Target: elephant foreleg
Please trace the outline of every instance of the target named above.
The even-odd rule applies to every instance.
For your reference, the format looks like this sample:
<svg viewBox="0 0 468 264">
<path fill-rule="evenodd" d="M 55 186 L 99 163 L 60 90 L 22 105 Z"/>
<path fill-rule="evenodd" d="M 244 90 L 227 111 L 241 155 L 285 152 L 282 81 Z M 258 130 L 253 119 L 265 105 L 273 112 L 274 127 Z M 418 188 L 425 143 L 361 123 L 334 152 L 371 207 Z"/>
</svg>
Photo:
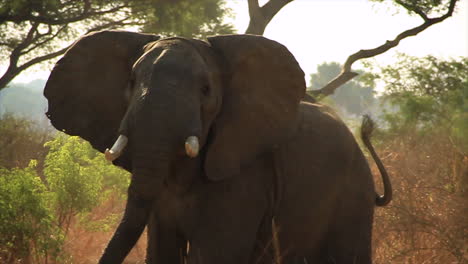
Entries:
<svg viewBox="0 0 468 264">
<path fill-rule="evenodd" d="M 187 249 L 187 241 L 183 237 L 179 235 L 175 228 L 163 223 L 157 216 L 157 212 L 153 212 L 150 217 L 148 224 L 147 242 L 148 240 L 146 262 L 148 264 L 157 264 L 166 263 L 183 264 Z"/>
</svg>

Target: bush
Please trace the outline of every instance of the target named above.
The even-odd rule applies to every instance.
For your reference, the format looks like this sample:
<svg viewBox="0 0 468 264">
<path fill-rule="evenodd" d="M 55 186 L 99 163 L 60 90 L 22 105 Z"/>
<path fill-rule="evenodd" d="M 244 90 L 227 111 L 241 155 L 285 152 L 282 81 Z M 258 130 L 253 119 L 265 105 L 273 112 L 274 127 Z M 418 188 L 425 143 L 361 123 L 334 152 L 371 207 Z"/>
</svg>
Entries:
<svg viewBox="0 0 468 264">
<path fill-rule="evenodd" d="M 45 186 L 38 176 L 35 170 L 36 162 L 32 160 L 27 168 L 21 169 L 16 168 L 10 169 L 0 168 L 0 262 L 5 263 L 12 263 L 23 260 L 27 262 L 28 259 L 34 263 L 38 263 L 43 259 L 47 260 L 48 256 L 58 257 L 63 241 L 63 236 L 61 230 L 54 225 L 54 217 L 53 212 L 48 205 L 50 201 L 50 196 Z"/>
<path fill-rule="evenodd" d="M 27 166 L 31 159 L 38 160 L 38 165 L 41 166 L 44 158 L 47 153 L 47 149 L 43 146 L 45 142 L 51 139 L 52 135 L 46 128 L 43 128 L 33 121 L 6 113 L 0 116 L 0 167 L 8 168 L 21 167 L 23 168 Z"/>
</svg>

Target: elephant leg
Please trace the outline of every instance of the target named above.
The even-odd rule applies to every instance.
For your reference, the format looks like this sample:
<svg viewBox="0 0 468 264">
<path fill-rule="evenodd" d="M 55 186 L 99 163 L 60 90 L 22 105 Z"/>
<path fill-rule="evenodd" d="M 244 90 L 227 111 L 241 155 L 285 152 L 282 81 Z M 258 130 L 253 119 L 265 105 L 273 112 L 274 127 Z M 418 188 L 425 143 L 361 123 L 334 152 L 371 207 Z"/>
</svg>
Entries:
<svg viewBox="0 0 468 264">
<path fill-rule="evenodd" d="M 164 263 L 179 264 L 183 263 L 186 251 L 187 241 L 180 235 L 178 233 L 175 228 L 163 223 L 157 216 L 156 213 L 152 213 L 148 226 L 147 249 L 146 264 L 160 264 Z"/>
<path fill-rule="evenodd" d="M 199 233 L 196 238 L 190 241 L 190 248 L 187 257 L 187 264 L 219 264 L 217 263 L 229 264 L 248 263 L 254 250 L 255 238 L 255 232 L 253 232 L 253 236 L 243 236 L 239 239 L 239 235 L 233 234 L 230 231 L 226 232 L 222 230 L 210 230 L 210 231 Z M 249 231 L 243 231 L 239 230 L 240 233 Z"/>
<path fill-rule="evenodd" d="M 354 206 L 353 209 L 343 210 L 339 212 L 334 225 L 332 226 L 330 235 L 328 239 L 326 254 L 327 255 L 323 256 L 326 261 L 325 263 L 335 263 L 352 264 L 356 263 L 363 264 L 372 264 L 372 250 L 371 246 L 372 238 L 372 229 L 373 205 L 370 204 L 365 210 L 362 206 L 360 211 L 358 205 Z"/>
<path fill-rule="evenodd" d="M 251 260 L 256 248 L 257 236 L 265 213 L 266 203 L 264 200 L 259 202 L 260 199 L 252 195 L 234 195 L 235 192 L 242 193 L 234 188 L 231 193 L 226 193 L 221 197 L 211 197 L 202 203 L 206 206 L 199 211 L 199 217 L 193 230 L 189 236 L 190 246 L 187 258 L 187 264 L 230 264 L 247 263 Z"/>
<path fill-rule="evenodd" d="M 147 227 L 147 241 L 146 258 L 146 262 L 144 263 L 150 264 L 154 264 L 158 263 L 156 259 L 157 245 L 158 245 L 157 240 L 157 233 L 156 216 L 154 212 L 153 212 L 150 217 Z"/>
</svg>

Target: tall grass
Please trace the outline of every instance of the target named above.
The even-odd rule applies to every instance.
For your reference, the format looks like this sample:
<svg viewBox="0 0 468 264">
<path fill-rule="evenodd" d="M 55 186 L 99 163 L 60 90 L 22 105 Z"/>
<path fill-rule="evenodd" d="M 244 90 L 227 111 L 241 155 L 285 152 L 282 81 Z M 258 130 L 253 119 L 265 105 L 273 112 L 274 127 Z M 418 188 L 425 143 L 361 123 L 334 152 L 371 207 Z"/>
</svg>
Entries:
<svg viewBox="0 0 468 264">
<path fill-rule="evenodd" d="M 388 207 L 376 210 L 373 239 L 375 263 L 383 264 L 390 263 L 406 263 L 410 264 L 435 263 L 468 263 L 468 174 L 468 156 L 458 148 L 446 133 L 440 131 L 423 134 L 401 134 L 395 137 L 387 137 L 380 144 L 380 154 L 390 173 L 394 191 L 394 199 Z M 374 168 L 374 175 L 378 175 L 376 168 Z"/>
</svg>

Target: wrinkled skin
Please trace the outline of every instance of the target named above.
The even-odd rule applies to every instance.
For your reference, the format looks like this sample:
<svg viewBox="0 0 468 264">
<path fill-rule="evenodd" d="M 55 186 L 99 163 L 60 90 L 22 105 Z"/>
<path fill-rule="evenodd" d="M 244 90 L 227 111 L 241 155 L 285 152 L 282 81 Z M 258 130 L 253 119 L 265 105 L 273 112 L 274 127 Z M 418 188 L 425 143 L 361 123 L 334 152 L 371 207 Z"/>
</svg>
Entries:
<svg viewBox="0 0 468 264">
<path fill-rule="evenodd" d="M 46 86 L 45 95 L 49 101 L 48 116 L 57 129 L 83 137 L 101 152 L 110 147 L 119 135 L 127 135 L 129 143 L 115 163 L 132 173 L 125 213 L 99 263 L 121 263 L 143 232 L 144 227 L 148 226 L 147 263 L 271 263 L 277 254 L 287 263 L 371 263 L 371 232 L 374 206 L 389 203 L 391 191 L 385 170 L 381 167 L 385 185 L 385 196 L 376 197 L 372 176 L 366 160 L 351 133 L 335 115 L 321 105 L 304 101 L 305 86 L 303 73 L 293 56 L 280 44 L 259 36 L 239 35 L 211 37 L 208 42 L 179 38 L 161 39 L 157 36 L 118 31 L 104 31 L 83 36 L 55 66 Z M 194 159 L 185 154 L 184 143 L 188 136 L 196 136 L 200 143 L 200 151 Z M 271 243 L 274 229 L 278 235 L 278 243 Z M 279 252 L 274 252 L 272 244 L 279 245 Z"/>
</svg>

